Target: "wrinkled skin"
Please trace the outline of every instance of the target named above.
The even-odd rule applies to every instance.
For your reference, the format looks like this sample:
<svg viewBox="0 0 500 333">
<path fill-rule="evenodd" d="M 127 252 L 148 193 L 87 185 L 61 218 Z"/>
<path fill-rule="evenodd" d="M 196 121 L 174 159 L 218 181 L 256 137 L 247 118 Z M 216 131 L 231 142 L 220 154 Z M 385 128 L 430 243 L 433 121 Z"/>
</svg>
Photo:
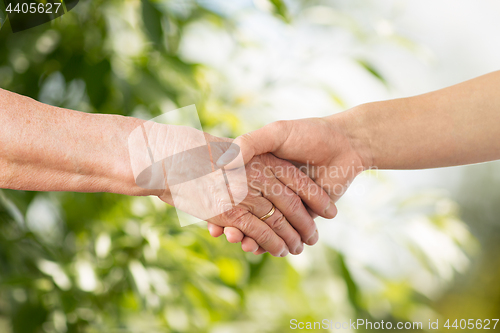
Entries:
<svg viewBox="0 0 500 333">
<path fill-rule="evenodd" d="M 323 215 L 329 199 L 326 193 L 308 177 L 289 162 L 278 158 L 271 154 L 266 154 L 254 157 L 242 168 L 224 170 L 229 187 L 224 180 L 222 170 L 214 163 L 231 145 L 232 140 L 212 136 L 188 127 L 158 124 L 148 121 L 129 139 L 132 162 L 137 184 L 158 190 L 160 199 L 187 213 L 208 221 L 212 225 L 220 227 L 230 227 L 250 237 L 254 242 L 251 247 L 243 249 L 258 253 L 269 252 L 275 256 L 284 256 L 289 253 L 296 254 L 303 252 L 303 243 L 311 245 L 317 242 L 318 236 L 315 223 L 311 215 L 314 210 Z M 265 221 L 258 219 L 270 211 L 274 204 L 276 208 L 274 214 Z M 313 211 L 306 209 L 307 205 Z"/>
<path fill-rule="evenodd" d="M 298 120 L 276 122 L 237 138 L 234 142 L 240 147 L 245 163 L 262 154 L 271 152 L 275 156 L 291 161 L 307 175 L 330 196 L 330 204 L 327 210 L 330 211 L 318 215 L 334 217 L 336 213 L 335 203 L 345 192 L 356 176 L 366 169 L 367 163 L 354 148 L 355 144 L 344 133 L 342 127 L 337 125 L 342 121 L 333 122 L 326 118 L 311 118 Z M 209 230 L 212 236 L 217 237 L 224 233 L 230 242 L 242 242 L 242 248 L 247 251 L 251 251 L 257 247 L 257 243 L 250 236 L 234 228 L 221 228 L 214 225 L 208 225 Z M 234 161 L 226 165 L 227 169 L 238 166 L 238 162 Z M 315 209 L 311 214 L 315 218 L 317 213 Z"/>
</svg>

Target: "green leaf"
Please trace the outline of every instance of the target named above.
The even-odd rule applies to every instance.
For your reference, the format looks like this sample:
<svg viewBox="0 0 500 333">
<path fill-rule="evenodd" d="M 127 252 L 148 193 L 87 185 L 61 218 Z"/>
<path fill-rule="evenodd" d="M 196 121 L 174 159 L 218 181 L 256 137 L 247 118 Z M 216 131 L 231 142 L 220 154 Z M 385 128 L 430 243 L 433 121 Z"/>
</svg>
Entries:
<svg viewBox="0 0 500 333">
<path fill-rule="evenodd" d="M 379 71 L 371 64 L 365 60 L 360 59 L 356 59 L 357 63 L 359 64 L 372 75 L 380 81 L 385 85 L 387 86 L 388 85 L 387 81 Z"/>
<path fill-rule="evenodd" d="M 359 301 L 359 289 L 351 275 L 351 273 L 345 262 L 345 258 L 341 255 L 339 254 L 338 256 L 341 276 L 342 276 L 344 281 L 345 281 L 347 287 L 349 300 L 350 300 L 353 305 L 358 309 L 360 308 Z"/>
<path fill-rule="evenodd" d="M 161 45 L 163 41 L 163 31 L 161 22 L 162 18 L 162 13 L 148 0 L 142 0 L 142 12 L 143 22 L 147 33 L 153 42 L 157 45 Z"/>
<path fill-rule="evenodd" d="M 290 23 L 291 20 L 288 11 L 287 7 L 283 0 L 270 0 L 270 3 L 273 5 L 274 9 L 276 15 L 282 18 L 285 22 Z"/>
</svg>

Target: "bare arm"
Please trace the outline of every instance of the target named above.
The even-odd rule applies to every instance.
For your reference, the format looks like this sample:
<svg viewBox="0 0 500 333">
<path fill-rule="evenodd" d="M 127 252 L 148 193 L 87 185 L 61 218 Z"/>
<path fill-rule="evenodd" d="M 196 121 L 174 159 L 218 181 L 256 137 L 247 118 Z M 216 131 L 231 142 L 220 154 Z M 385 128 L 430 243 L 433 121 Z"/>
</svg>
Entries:
<svg viewBox="0 0 500 333">
<path fill-rule="evenodd" d="M 244 163 L 250 161 L 253 156 L 269 152 L 279 157 L 307 165 L 308 175 L 329 194 L 333 204 L 341 197 L 358 174 L 368 168 L 391 169 L 417 169 L 469 164 L 500 159 L 500 70 L 441 90 L 413 97 L 365 104 L 325 118 L 314 118 L 275 122 L 255 131 L 239 137 L 234 141 L 241 147 Z M 233 228 L 225 228 L 224 233 L 236 240 L 245 239 L 248 246 L 253 241 Z M 235 162 L 226 163 L 237 153 L 229 151 L 217 162 L 229 168 L 238 166 Z M 215 236 L 223 232 L 221 228 L 213 227 L 211 231 Z"/>
<path fill-rule="evenodd" d="M 500 70 L 444 89 L 413 97 L 366 104 L 327 118 L 333 123 L 338 124 L 362 157 L 366 166 L 384 169 L 417 169 L 469 164 L 500 159 Z"/>
<path fill-rule="evenodd" d="M 137 119 L 113 115 L 90 114 L 49 106 L 29 98 L 0 89 L 0 176 L 0 188 L 45 191 L 109 192 L 133 195 L 151 195 L 136 185 L 131 172 L 127 147 L 127 136 L 138 124 Z"/>
<path fill-rule="evenodd" d="M 191 182 L 187 185 L 169 187 L 166 183 L 167 175 L 187 181 L 197 179 L 199 166 L 208 166 L 211 162 L 207 154 L 198 154 L 189 149 L 196 147 L 206 148 L 208 154 L 215 154 L 223 145 L 206 147 L 206 137 L 212 142 L 226 143 L 229 147 L 229 139 L 213 137 L 190 127 L 158 124 L 133 118 L 114 115 L 92 114 L 63 109 L 43 104 L 29 98 L 0 89 L 0 188 L 43 191 L 107 192 L 131 195 L 154 195 L 184 211 L 219 226 L 234 226 L 257 241 L 244 250 L 259 253 L 267 251 L 276 256 L 300 253 L 303 248 L 302 241 L 312 246 L 317 240 L 316 225 L 301 201 L 303 200 L 320 215 L 331 218 L 335 214 L 324 211 L 328 203 L 328 195 L 308 177 L 300 173 L 293 165 L 270 154 L 255 158 L 253 167 L 247 166 L 246 173 L 232 172 L 225 175 L 231 179 L 230 185 L 234 200 L 230 202 L 224 177 L 215 178 L 221 171 L 210 173 L 205 181 Z M 280 195 L 275 195 L 268 190 L 271 183 L 281 189 Z M 276 207 L 272 216 L 264 221 L 259 218 L 270 211 L 272 207 Z M 135 179 L 139 174 L 146 175 L 139 184 L 147 185 L 142 188 L 137 185 Z M 275 168 L 290 171 L 276 176 Z M 234 195 L 239 188 L 241 193 L 237 203 Z M 186 164 L 187 155 L 177 153 L 191 154 Z M 282 181 L 289 183 L 290 188 L 285 186 Z M 170 155 L 178 158 L 167 159 Z"/>
</svg>

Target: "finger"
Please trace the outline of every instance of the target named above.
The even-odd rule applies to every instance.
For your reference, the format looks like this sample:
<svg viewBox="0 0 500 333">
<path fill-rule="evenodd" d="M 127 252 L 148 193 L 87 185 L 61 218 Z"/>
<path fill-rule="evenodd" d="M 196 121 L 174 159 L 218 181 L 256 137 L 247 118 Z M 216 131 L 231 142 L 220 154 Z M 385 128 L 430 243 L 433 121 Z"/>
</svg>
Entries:
<svg viewBox="0 0 500 333">
<path fill-rule="evenodd" d="M 235 208 L 224 213 L 214 218 L 217 219 L 217 225 L 228 227 L 232 226 L 240 230 L 245 235 L 253 239 L 264 249 L 274 256 L 278 257 L 289 252 L 288 248 L 284 240 L 280 237 L 264 222 L 260 220 L 247 210 L 240 208 Z M 214 224 L 214 220 L 210 221 Z"/>
<path fill-rule="evenodd" d="M 322 175 L 320 186 L 329 194 L 332 203 L 336 203 L 346 192 L 352 179 L 349 179 L 345 177 L 333 177 L 327 178 Z"/>
<path fill-rule="evenodd" d="M 263 248 L 258 245 L 252 238 L 244 236 L 242 232 L 236 228 L 232 227 L 226 227 L 225 230 L 230 229 L 232 229 L 231 233 L 235 236 L 238 232 L 239 234 L 240 235 L 234 237 L 240 237 L 244 239 L 241 242 L 242 246 L 242 250 L 246 252 L 251 252 L 255 254 L 261 254 L 266 252 Z"/>
<path fill-rule="evenodd" d="M 314 219 L 315 219 L 320 215 L 318 215 L 312 211 L 309 207 L 306 206 L 306 209 L 311 217 Z"/>
<path fill-rule="evenodd" d="M 263 154 L 268 152 L 272 152 L 279 148 L 286 140 L 290 131 L 290 129 L 286 122 L 274 122 L 263 127 L 255 131 L 246 134 L 237 138 L 233 143 L 237 146 L 233 146 L 224 153 L 217 162 L 217 165 L 221 167 L 223 166 L 227 169 L 234 169 L 242 166 L 241 163 L 247 164 L 254 156 Z M 237 159 L 236 156 L 241 156 L 241 159 Z"/>
<path fill-rule="evenodd" d="M 281 183 L 278 179 L 275 178 L 270 180 L 262 186 L 261 190 L 264 197 L 273 203 L 286 218 L 286 219 L 300 236 L 298 240 L 293 239 L 295 247 L 290 247 L 293 243 L 287 242 L 292 253 L 298 254 L 302 252 L 303 247 L 302 242 L 312 246 L 315 243 L 313 237 L 316 230 L 316 224 L 304 206 L 299 196 L 293 192 L 290 188 Z M 287 229 L 283 222 L 275 219 L 272 224 L 268 223 L 277 234 L 281 227 L 288 232 L 279 234 L 285 240 L 294 237 Z M 269 219 L 274 218 L 274 215 Z"/>
<path fill-rule="evenodd" d="M 244 236 L 242 232 L 237 229 L 232 227 L 228 227 L 224 229 L 226 229 L 230 228 L 234 229 L 234 233 L 239 232 L 243 238 L 242 242 L 242 250 L 246 252 L 251 252 L 255 254 L 255 255 L 259 255 L 267 252 L 255 242 L 252 238 Z"/>
<path fill-rule="evenodd" d="M 260 255 L 266 253 L 267 251 L 261 247 L 259 247 L 259 249 L 257 251 L 253 252 L 255 255 Z"/>
<path fill-rule="evenodd" d="M 252 239 L 249 237 L 245 237 L 242 232 L 238 229 L 233 227 L 229 227 L 223 228 L 212 224 L 212 226 L 214 226 L 221 229 L 230 243 L 237 243 L 241 239 L 242 246 L 242 250 L 246 252 L 255 252 L 260 249 L 261 249 L 257 243 Z"/>
<path fill-rule="evenodd" d="M 224 232 L 224 228 L 209 222 L 207 223 L 207 227 L 211 236 L 213 237 L 217 237 L 221 236 Z"/>
<path fill-rule="evenodd" d="M 224 233 L 226 236 L 227 240 L 231 243 L 238 243 L 243 241 L 244 236 L 242 232 L 236 228 L 232 227 L 228 227 L 224 228 Z"/>
<path fill-rule="evenodd" d="M 246 252 L 251 252 L 253 253 L 259 250 L 259 245 L 252 239 L 248 237 L 244 237 L 241 243 L 242 250 Z"/>
<path fill-rule="evenodd" d="M 301 238 L 299 234 L 289 222 L 288 220 L 280 210 L 280 207 L 275 204 L 274 213 L 266 219 L 264 221 L 275 233 L 285 241 L 291 253 L 296 254 L 300 253 L 303 248 Z M 257 198 L 256 203 L 250 207 L 252 213 L 259 218 L 271 212 L 274 204 L 264 198 Z M 286 188 L 280 183 L 279 185 L 283 188 Z M 275 179 L 273 180 L 277 183 L 280 182 Z"/>
<path fill-rule="evenodd" d="M 310 240 L 310 241 L 312 244 L 316 244 L 317 243 L 319 239 L 319 235 L 318 230 L 315 230 L 315 231 L 313 235 Z"/>
<path fill-rule="evenodd" d="M 285 185 L 294 191 L 311 210 L 320 216 L 327 218 L 334 218 L 337 213 L 337 209 L 326 192 L 300 169 L 304 166 L 297 167 L 289 162 L 275 158 L 271 158 L 267 155 L 267 162 L 272 164 L 273 166 L 272 170 L 276 178 L 280 180 Z"/>
</svg>

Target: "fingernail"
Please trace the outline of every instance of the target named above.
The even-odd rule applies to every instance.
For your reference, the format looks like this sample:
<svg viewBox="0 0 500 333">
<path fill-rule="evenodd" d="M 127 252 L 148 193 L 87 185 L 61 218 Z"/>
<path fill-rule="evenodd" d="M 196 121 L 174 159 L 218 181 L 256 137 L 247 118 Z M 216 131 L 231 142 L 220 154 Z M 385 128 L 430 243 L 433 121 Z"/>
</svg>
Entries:
<svg viewBox="0 0 500 333">
<path fill-rule="evenodd" d="M 230 147 L 218 160 L 216 163 L 219 167 L 221 167 L 227 164 L 233 160 L 238 156 L 238 150 L 232 147 Z"/>
<path fill-rule="evenodd" d="M 311 245 L 315 245 L 319 238 L 319 235 L 317 229 L 314 234 L 306 241 L 306 244 Z"/>
<path fill-rule="evenodd" d="M 295 254 L 299 255 L 298 254 L 302 253 L 302 252 L 304 248 L 302 243 L 300 243 L 300 244 L 297 248 L 296 247 Z"/>
<path fill-rule="evenodd" d="M 335 204 L 334 203 L 330 201 L 326 209 L 325 210 L 325 216 L 328 218 L 334 218 L 337 214 L 337 208 Z"/>
<path fill-rule="evenodd" d="M 286 248 L 281 254 L 280 257 L 284 257 L 289 254 L 289 252 Z"/>
</svg>

